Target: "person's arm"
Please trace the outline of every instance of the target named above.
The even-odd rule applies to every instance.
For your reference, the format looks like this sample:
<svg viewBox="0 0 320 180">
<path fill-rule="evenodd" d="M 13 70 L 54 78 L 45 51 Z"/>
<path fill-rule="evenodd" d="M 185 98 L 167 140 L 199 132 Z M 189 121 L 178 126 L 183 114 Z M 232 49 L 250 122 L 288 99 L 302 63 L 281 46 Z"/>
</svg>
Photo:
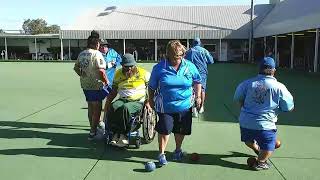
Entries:
<svg viewBox="0 0 320 180">
<path fill-rule="evenodd" d="M 242 100 L 239 101 L 240 108 L 242 108 L 244 104 L 244 101 Z"/>
<path fill-rule="evenodd" d="M 120 64 L 122 61 L 122 59 L 119 53 L 116 52 L 117 57 L 116 58 L 115 67 L 120 66 Z"/>
<path fill-rule="evenodd" d="M 156 92 L 149 87 L 148 88 L 148 98 L 145 103 L 146 108 L 149 110 L 154 109 L 155 107 L 154 98 L 154 94 Z"/>
<path fill-rule="evenodd" d="M 210 51 L 205 50 L 205 55 L 207 60 L 207 64 L 213 64 L 214 62 L 212 55 L 208 52 Z"/>
<path fill-rule="evenodd" d="M 202 102 L 200 101 L 202 101 L 201 96 L 202 96 L 202 92 L 201 77 L 199 72 L 195 65 L 192 63 L 190 63 L 190 70 L 192 74 L 193 88 L 195 95 L 194 93 L 195 97 L 195 103 L 198 110 L 200 110 Z"/>
<path fill-rule="evenodd" d="M 107 117 L 108 113 L 109 110 L 112 102 L 117 95 L 118 92 L 116 88 L 112 88 L 112 89 L 108 96 L 107 96 L 104 108 L 104 116 L 103 114 L 104 119 Z"/>
<path fill-rule="evenodd" d="M 99 69 L 100 76 L 102 80 L 105 84 L 106 85 L 110 84 L 109 83 L 109 81 L 105 73 L 105 69 Z"/>
<path fill-rule="evenodd" d="M 74 69 L 73 67 L 74 71 L 79 75 L 77 76 L 81 76 L 81 71 L 79 61 L 79 59 L 77 59 L 74 65 Z"/>
<path fill-rule="evenodd" d="M 279 109 L 284 112 L 289 112 L 293 111 L 294 107 L 294 103 L 293 96 L 291 94 L 283 84 L 283 87 L 281 89 L 281 95 L 279 103 Z"/>
<path fill-rule="evenodd" d="M 152 70 L 149 81 L 148 82 L 148 101 L 146 103 L 146 107 L 148 108 L 150 108 L 154 109 L 155 108 L 155 104 L 154 100 L 155 90 L 158 88 L 159 84 L 159 73 L 158 75 L 159 70 L 157 70 L 157 65 L 155 65 Z"/>
<path fill-rule="evenodd" d="M 193 86 L 195 93 L 195 101 L 197 109 L 200 110 L 201 106 L 201 102 L 202 104 L 201 99 L 201 83 L 197 82 L 195 83 L 194 84 L 194 88 Z"/>
<path fill-rule="evenodd" d="M 115 87 L 113 87 L 111 91 L 107 97 L 106 100 L 104 108 L 104 113 L 107 113 L 109 109 L 112 102 L 117 95 L 118 93 L 118 89 Z"/>
<path fill-rule="evenodd" d="M 101 52 L 97 52 L 96 57 L 96 66 L 98 69 L 100 75 L 100 79 L 104 82 L 105 85 L 109 84 L 108 78 L 107 78 L 105 73 L 106 67 L 106 61 L 105 61 L 103 56 Z"/>
<path fill-rule="evenodd" d="M 81 76 L 81 72 L 80 67 L 78 63 L 75 63 L 73 70 L 74 68 L 74 71 L 79 75 L 77 76 Z"/>
<path fill-rule="evenodd" d="M 245 87 L 244 83 L 241 83 L 236 89 L 234 96 L 234 101 L 238 102 L 240 106 L 240 108 L 242 108 L 244 104 L 245 94 Z"/>
</svg>

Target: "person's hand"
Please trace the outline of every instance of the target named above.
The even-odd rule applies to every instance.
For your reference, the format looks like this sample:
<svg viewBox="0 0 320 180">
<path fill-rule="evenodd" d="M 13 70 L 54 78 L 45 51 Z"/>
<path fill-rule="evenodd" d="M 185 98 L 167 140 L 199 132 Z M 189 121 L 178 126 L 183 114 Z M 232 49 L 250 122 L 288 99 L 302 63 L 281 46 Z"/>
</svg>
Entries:
<svg viewBox="0 0 320 180">
<path fill-rule="evenodd" d="M 196 97 L 195 102 L 196 107 L 198 111 L 200 110 L 201 106 L 201 104 L 202 102 L 200 97 Z"/>
<path fill-rule="evenodd" d="M 148 99 L 145 104 L 146 109 L 147 107 L 148 112 L 152 112 L 153 107 L 154 109 L 154 105 L 153 100 L 151 103 Z"/>
</svg>

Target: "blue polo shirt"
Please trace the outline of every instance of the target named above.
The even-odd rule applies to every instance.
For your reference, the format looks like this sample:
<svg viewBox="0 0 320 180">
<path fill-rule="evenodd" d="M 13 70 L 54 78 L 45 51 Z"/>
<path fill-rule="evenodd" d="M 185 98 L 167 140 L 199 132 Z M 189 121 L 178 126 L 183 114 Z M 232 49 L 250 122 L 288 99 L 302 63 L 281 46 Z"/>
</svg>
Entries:
<svg viewBox="0 0 320 180">
<path fill-rule="evenodd" d="M 214 62 L 213 58 L 209 52 L 204 48 L 198 45 L 195 46 L 191 48 L 186 52 L 185 59 L 189 60 L 194 63 L 198 70 L 201 75 L 205 76 L 208 74 L 207 65 L 208 64 L 213 64 Z"/>
<path fill-rule="evenodd" d="M 201 78 L 199 73 L 197 69 L 194 64 L 188 61 L 183 58 L 179 68 L 177 71 L 170 65 L 168 60 L 163 60 L 153 67 L 153 68 L 149 82 L 149 87 L 153 90 L 157 90 L 158 92 L 155 97 L 155 106 L 157 112 L 166 113 L 175 113 L 185 111 L 192 107 L 193 83 L 201 83 Z"/>
<path fill-rule="evenodd" d="M 241 83 L 237 88 L 234 95 L 234 100 L 236 101 L 243 102 L 243 107 L 242 105 L 239 120 L 240 126 L 243 128 L 258 130 L 269 130 L 276 129 L 277 115 L 281 112 L 288 112 L 294 108 L 294 103 L 293 98 L 291 94 L 283 84 L 279 82 L 272 76 L 259 75 Z"/>
<path fill-rule="evenodd" d="M 122 61 L 121 57 L 114 49 L 110 48 L 109 49 L 107 53 L 108 54 L 103 54 L 104 57 L 104 61 L 105 60 L 107 64 L 106 73 L 108 79 L 110 83 L 109 86 L 112 87 L 114 75 L 117 67 L 120 66 L 121 61 Z M 114 61 L 117 63 L 113 66 L 114 67 L 108 68 L 108 63 Z"/>
</svg>

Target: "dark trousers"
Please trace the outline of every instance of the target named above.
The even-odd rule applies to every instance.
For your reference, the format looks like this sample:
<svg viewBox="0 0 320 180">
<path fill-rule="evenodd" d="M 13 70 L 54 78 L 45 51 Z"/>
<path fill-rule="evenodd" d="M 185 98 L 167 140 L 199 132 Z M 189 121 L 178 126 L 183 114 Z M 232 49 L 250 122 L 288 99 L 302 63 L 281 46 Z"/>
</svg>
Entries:
<svg viewBox="0 0 320 180">
<path fill-rule="evenodd" d="M 108 125 L 110 129 L 113 133 L 123 134 L 127 134 L 130 130 L 131 126 L 130 122 L 132 118 L 140 112 L 143 106 L 143 103 L 136 101 L 130 101 L 123 99 L 119 99 L 114 102 L 113 102 L 108 114 Z"/>
</svg>

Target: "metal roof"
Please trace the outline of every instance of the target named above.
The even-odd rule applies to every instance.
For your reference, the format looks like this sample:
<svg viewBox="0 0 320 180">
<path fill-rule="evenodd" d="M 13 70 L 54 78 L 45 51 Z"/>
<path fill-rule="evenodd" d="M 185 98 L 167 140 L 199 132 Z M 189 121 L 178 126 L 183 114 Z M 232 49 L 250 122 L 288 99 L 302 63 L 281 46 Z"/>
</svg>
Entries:
<svg viewBox="0 0 320 180">
<path fill-rule="evenodd" d="M 48 39 L 53 38 L 55 39 L 59 38 L 59 34 L 39 34 L 33 35 L 29 34 L 17 33 L 0 33 L 0 37 L 13 38 L 43 38 Z"/>
<path fill-rule="evenodd" d="M 255 37 L 261 37 L 273 35 L 283 34 L 293 32 L 301 31 L 310 29 L 319 28 L 320 26 L 320 0 L 285 0 L 275 5 L 276 6 L 272 10 L 255 30 Z"/>
<path fill-rule="evenodd" d="M 250 21 L 250 6 L 155 6 L 149 7 L 135 7 L 123 8 L 111 7 L 104 9 L 90 11 L 83 14 L 73 26 L 65 30 L 61 30 L 60 35 L 63 39 L 85 39 L 89 36 L 90 31 L 94 29 L 100 31 L 102 38 L 113 39 L 166 39 L 179 38 L 184 39 L 193 38 L 196 36 L 205 39 L 233 38 L 244 39 L 248 38 L 249 26 L 247 25 Z M 273 6 L 267 5 L 261 5 L 257 10 L 256 17 L 256 22 L 260 21 L 261 17 L 270 11 Z"/>
</svg>

